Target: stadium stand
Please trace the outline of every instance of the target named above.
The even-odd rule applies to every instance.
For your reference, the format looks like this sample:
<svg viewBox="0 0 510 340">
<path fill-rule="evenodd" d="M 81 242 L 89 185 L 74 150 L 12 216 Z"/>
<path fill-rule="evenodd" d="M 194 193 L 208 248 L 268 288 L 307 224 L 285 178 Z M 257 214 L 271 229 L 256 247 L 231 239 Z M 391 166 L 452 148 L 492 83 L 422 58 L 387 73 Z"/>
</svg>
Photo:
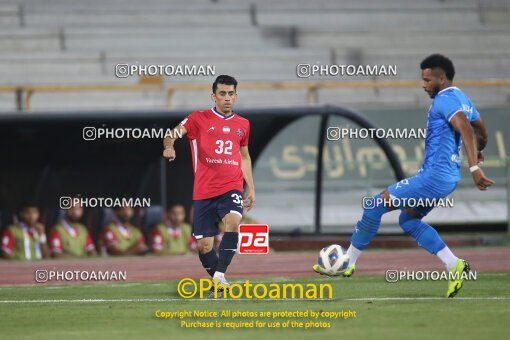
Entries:
<svg viewBox="0 0 510 340">
<path fill-rule="evenodd" d="M 438 50 L 451 56 L 456 63 L 459 79 L 504 79 L 510 77 L 510 5 L 504 0 L 428 1 L 411 0 L 369 1 L 335 1 L 329 0 L 281 2 L 239 0 L 195 0 L 183 2 L 172 0 L 125 1 L 113 0 L 83 2 L 75 0 L 5 0 L 0 7 L 0 69 L 2 86 L 57 85 L 137 85 L 138 77 L 116 78 L 114 72 L 115 65 L 121 63 L 215 65 L 216 74 L 227 73 L 235 75 L 242 82 L 317 81 L 319 76 L 304 80 L 296 77 L 296 64 L 398 64 L 398 75 L 394 77 L 381 77 L 380 80 L 414 80 L 418 78 L 417 65 L 424 55 Z M 166 106 L 167 93 L 159 87 L 133 91 L 105 90 L 81 92 L 51 91 L 33 94 L 30 99 L 30 110 L 162 108 Z M 429 101 L 418 86 L 377 91 L 373 89 L 323 89 L 314 100 L 318 103 L 343 104 L 387 104 L 390 97 L 392 105 L 424 105 Z M 298 88 L 276 91 L 272 89 L 242 91 L 241 106 L 300 105 L 305 103 L 305 90 Z M 510 99 L 510 86 L 488 90 L 482 87 L 470 88 L 468 92 L 479 105 L 506 105 Z M 187 108 L 210 104 L 201 91 L 176 91 L 172 98 L 172 108 Z M 0 111 L 14 111 L 27 93 L 16 93 L 13 88 L 0 89 Z M 174 77 L 166 77 L 166 85 L 178 85 L 184 83 L 211 83 L 212 77 Z M 320 80 L 355 81 L 350 77 L 321 77 Z"/>
</svg>

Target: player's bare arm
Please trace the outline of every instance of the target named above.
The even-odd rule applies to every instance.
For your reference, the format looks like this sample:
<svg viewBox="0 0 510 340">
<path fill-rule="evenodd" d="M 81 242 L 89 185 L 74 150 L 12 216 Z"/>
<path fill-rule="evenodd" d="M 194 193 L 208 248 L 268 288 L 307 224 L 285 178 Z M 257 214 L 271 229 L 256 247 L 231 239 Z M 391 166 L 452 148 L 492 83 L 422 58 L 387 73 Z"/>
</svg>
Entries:
<svg viewBox="0 0 510 340">
<path fill-rule="evenodd" d="M 90 249 L 92 250 L 87 251 L 87 256 L 90 257 L 96 257 L 97 255 L 97 251 L 94 249 Z"/>
<path fill-rule="evenodd" d="M 142 254 L 146 252 L 148 248 L 147 248 L 145 244 L 138 242 L 137 242 L 125 250 L 124 251 L 120 250 L 117 246 L 113 245 L 109 246 L 108 248 L 108 252 L 110 255 L 117 256 L 126 256 Z"/>
<path fill-rule="evenodd" d="M 251 210 L 256 200 L 255 195 L 255 189 L 253 177 L 252 166 L 251 158 L 247 146 L 245 146 L 240 148 L 241 158 L 241 165 L 243 173 L 243 176 L 247 186 L 247 190 L 245 194 L 244 200 L 250 203 L 247 206 L 247 211 Z"/>
<path fill-rule="evenodd" d="M 184 136 L 187 132 L 187 131 L 184 126 L 180 125 L 178 125 L 173 129 L 171 134 L 163 139 L 163 143 L 164 147 L 163 156 L 164 157 L 170 161 L 173 161 L 176 157 L 175 148 L 174 150 L 174 145 L 175 141 L 179 138 L 175 138 L 173 137 L 180 136 Z"/>
<path fill-rule="evenodd" d="M 152 254 L 157 256 L 161 256 L 166 255 L 163 249 L 152 249 Z"/>
<path fill-rule="evenodd" d="M 483 120 L 480 116 L 476 121 L 471 122 L 471 125 L 475 133 L 477 141 L 478 151 L 478 164 L 479 164 L 483 163 L 484 159 L 483 153 L 482 153 L 486 146 L 488 141 L 488 134 Z"/>
<path fill-rule="evenodd" d="M 52 252 L 51 257 L 56 258 L 64 259 L 68 258 L 72 258 L 74 257 L 70 254 L 63 251 L 58 253 L 56 252 Z"/>
<path fill-rule="evenodd" d="M 2 257 L 3 258 L 9 260 L 13 259 L 14 257 L 13 253 L 11 253 L 7 252 L 2 249 L 0 252 L 0 253 Z"/>
<path fill-rule="evenodd" d="M 468 165 L 470 169 L 478 165 L 478 150 L 477 139 L 474 131 L 465 114 L 461 111 L 458 111 L 453 117 L 450 122 L 456 131 L 460 133 L 468 159 Z M 494 183 L 494 181 L 486 177 L 482 169 L 479 168 L 471 172 L 476 186 L 480 189 L 484 191 Z"/>
<path fill-rule="evenodd" d="M 51 257 L 55 258 L 66 259 L 74 258 L 75 256 L 67 252 L 63 251 L 61 252 L 53 252 L 51 253 Z M 93 249 L 86 252 L 86 253 L 88 257 L 93 257 L 97 256 L 97 253 L 95 249 Z"/>
</svg>

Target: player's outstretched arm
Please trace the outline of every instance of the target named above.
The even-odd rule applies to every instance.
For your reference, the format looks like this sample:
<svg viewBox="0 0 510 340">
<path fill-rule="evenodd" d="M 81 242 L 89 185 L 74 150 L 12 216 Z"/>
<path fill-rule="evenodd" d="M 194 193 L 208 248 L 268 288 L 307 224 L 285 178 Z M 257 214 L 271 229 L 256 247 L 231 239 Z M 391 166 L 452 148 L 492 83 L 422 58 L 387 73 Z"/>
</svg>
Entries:
<svg viewBox="0 0 510 340">
<path fill-rule="evenodd" d="M 478 164 L 479 164 L 483 163 L 484 159 L 482 152 L 487 144 L 488 140 L 488 135 L 484 122 L 480 116 L 478 119 L 470 123 L 475 133 L 477 141 L 478 151 Z"/>
<path fill-rule="evenodd" d="M 477 139 L 474 131 L 465 114 L 461 110 L 452 116 L 454 117 L 449 121 L 456 131 L 460 133 L 466 152 L 468 160 L 468 164 L 476 186 L 481 190 L 485 190 L 495 182 L 486 177 L 482 169 L 478 167 L 478 156 Z"/>
<path fill-rule="evenodd" d="M 178 139 L 177 136 L 184 136 L 187 132 L 186 128 L 181 125 L 179 125 L 173 129 L 171 134 L 163 139 L 163 143 L 164 147 L 163 156 L 164 157 L 170 161 L 173 161 L 176 157 L 174 146 L 175 141 Z"/>
<path fill-rule="evenodd" d="M 112 245 L 107 248 L 108 252 L 109 255 L 116 256 L 122 256 L 139 255 L 144 254 L 148 249 L 146 245 L 141 242 L 137 242 L 125 250 L 120 250 L 117 246 L 113 245 Z"/>
<path fill-rule="evenodd" d="M 243 177 L 246 183 L 247 187 L 247 191 L 244 198 L 245 201 L 249 202 L 247 209 L 248 212 L 253 206 L 256 200 L 255 195 L 255 189 L 253 177 L 252 166 L 251 158 L 247 146 L 240 147 L 241 159 L 241 165 L 243 173 Z"/>
</svg>

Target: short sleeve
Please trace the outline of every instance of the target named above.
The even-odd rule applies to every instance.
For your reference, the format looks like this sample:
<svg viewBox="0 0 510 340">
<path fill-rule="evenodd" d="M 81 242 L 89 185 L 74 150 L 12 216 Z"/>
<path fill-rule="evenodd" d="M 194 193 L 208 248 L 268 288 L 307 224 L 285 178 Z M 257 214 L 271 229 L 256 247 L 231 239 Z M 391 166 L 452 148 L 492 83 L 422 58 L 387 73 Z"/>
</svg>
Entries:
<svg viewBox="0 0 510 340">
<path fill-rule="evenodd" d="M 145 245 L 145 238 L 141 232 L 138 238 L 138 242 L 143 245 L 144 243 Z"/>
<path fill-rule="evenodd" d="M 11 231 L 8 228 L 4 230 L 2 237 L 2 250 L 6 253 L 10 254 L 12 253 L 14 249 L 15 241 L 14 236 Z"/>
<path fill-rule="evenodd" d="M 473 108 L 473 112 L 469 120 L 471 121 L 469 122 L 473 122 L 479 119 L 480 115 L 480 114 L 474 105 L 471 102 L 471 107 Z"/>
<path fill-rule="evenodd" d="M 56 253 L 62 253 L 63 249 L 63 246 L 60 234 L 57 230 L 53 230 L 50 234 L 49 237 L 49 241 L 51 252 Z"/>
<path fill-rule="evenodd" d="M 454 96 L 439 95 L 436 100 L 435 107 L 435 111 L 441 115 L 445 120 L 449 122 L 457 111 L 463 111 L 462 105 L 459 99 Z"/>
<path fill-rule="evenodd" d="M 156 227 L 151 234 L 151 238 L 150 236 L 151 241 L 151 245 L 152 249 L 157 250 L 163 250 L 164 246 L 163 245 L 163 237 L 157 227 Z"/>
<path fill-rule="evenodd" d="M 197 133 L 198 135 L 198 130 L 196 113 L 194 112 L 193 112 L 184 119 L 179 125 L 183 126 L 186 129 L 188 138 L 191 139 L 196 139 Z"/>
<path fill-rule="evenodd" d="M 87 231 L 86 238 L 85 249 L 87 252 L 91 251 L 95 249 L 95 246 L 91 237 L 89 233 Z"/>
<path fill-rule="evenodd" d="M 105 246 L 108 247 L 115 245 L 117 242 L 116 237 L 114 233 L 111 229 L 110 227 L 106 227 L 102 235 L 102 241 Z"/>
<path fill-rule="evenodd" d="M 243 136 L 240 143 L 241 147 L 244 147 L 248 145 L 249 141 L 250 129 L 250 124 L 248 120 L 247 123 L 246 132 Z"/>
</svg>

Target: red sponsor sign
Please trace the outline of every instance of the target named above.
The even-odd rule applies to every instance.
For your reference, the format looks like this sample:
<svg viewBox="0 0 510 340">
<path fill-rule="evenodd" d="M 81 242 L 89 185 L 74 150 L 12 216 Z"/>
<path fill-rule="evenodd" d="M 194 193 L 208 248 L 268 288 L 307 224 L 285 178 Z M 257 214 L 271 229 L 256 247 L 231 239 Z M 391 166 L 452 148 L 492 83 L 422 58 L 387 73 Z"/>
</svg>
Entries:
<svg viewBox="0 0 510 340">
<path fill-rule="evenodd" d="M 239 233 L 238 252 L 241 254 L 268 254 L 269 250 L 269 226 L 266 224 L 241 224 L 239 227 Z"/>
</svg>

